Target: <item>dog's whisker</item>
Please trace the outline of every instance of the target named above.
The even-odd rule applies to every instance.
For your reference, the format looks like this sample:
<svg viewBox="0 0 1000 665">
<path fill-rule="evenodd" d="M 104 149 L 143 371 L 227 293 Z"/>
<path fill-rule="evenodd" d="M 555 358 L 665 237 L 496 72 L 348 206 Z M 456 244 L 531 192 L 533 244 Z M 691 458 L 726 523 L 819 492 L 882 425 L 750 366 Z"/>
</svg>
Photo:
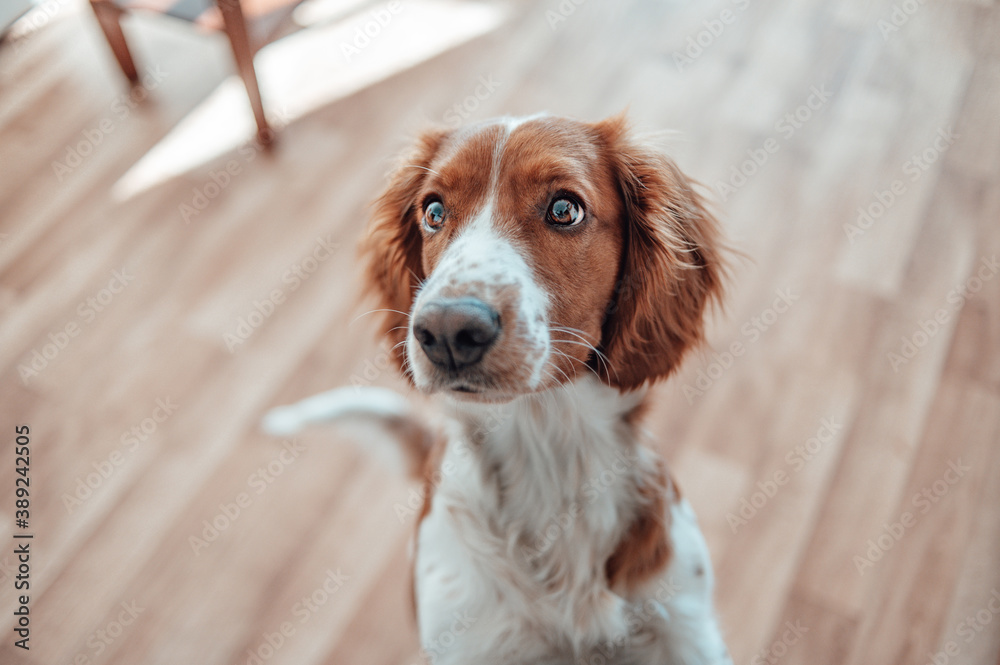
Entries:
<svg viewBox="0 0 1000 665">
<path fill-rule="evenodd" d="M 572 340 L 565 340 L 553 339 L 553 344 L 557 343 L 572 344 L 584 347 L 594 352 L 599 361 L 604 365 L 606 371 L 611 371 L 607 359 L 605 355 L 591 345 L 586 343 L 579 342 Z M 591 367 L 585 363 L 564 353 L 569 359 L 579 362 L 585 366 L 597 376 L 600 378 L 598 373 Z"/>
<path fill-rule="evenodd" d="M 423 285 L 426 283 L 427 279 L 426 278 L 422 278 L 413 271 L 412 268 L 406 268 L 415 281 L 416 286 L 418 290 L 422 289 Z"/>
<path fill-rule="evenodd" d="M 362 318 L 371 314 L 382 312 L 395 313 L 401 314 L 406 317 L 410 317 L 407 312 L 403 312 L 399 310 L 388 308 L 381 308 L 367 311 L 354 318 L 351 322 L 352 324 Z"/>
<path fill-rule="evenodd" d="M 588 342 L 586 345 L 589 349 L 593 351 L 595 355 L 604 367 L 605 371 L 613 375 L 618 379 L 618 374 L 615 368 L 611 366 L 610 359 L 604 353 Z M 555 341 L 570 342 L 570 340 L 553 340 Z"/>
<path fill-rule="evenodd" d="M 562 374 L 568 384 L 572 382 L 570 378 L 566 373 L 566 372 L 559 367 L 554 363 L 551 362 L 546 365 L 558 371 Z M 560 354 L 565 355 L 566 354 Z"/>
<path fill-rule="evenodd" d="M 414 168 L 418 169 L 423 170 L 432 174 L 440 176 L 438 172 L 431 169 L 427 167 L 421 165 L 411 164 L 403 165 L 403 168 Z"/>
<path fill-rule="evenodd" d="M 557 349 L 553 348 L 552 351 L 557 354 L 566 358 L 572 363 L 578 363 L 596 376 L 600 380 L 600 376 L 596 370 L 583 361 Z M 554 340 L 557 341 L 561 341 L 566 342 L 566 340 Z"/>
<path fill-rule="evenodd" d="M 573 335 L 579 339 L 589 348 L 599 355 L 605 358 L 607 357 L 602 352 L 598 350 L 590 340 L 581 333 L 583 332 L 576 329 L 564 327 L 552 326 L 549 331 L 556 332 L 562 332 Z"/>
<path fill-rule="evenodd" d="M 552 350 L 555 355 L 566 358 L 572 366 L 575 361 L 586 367 L 585 363 L 582 363 L 577 359 L 564 352 L 554 348 Z M 567 382 L 571 382 L 571 379 L 566 375 L 564 371 L 553 363 L 554 367 L 563 373 L 563 375 L 567 377 Z M 593 370 L 588 367 L 587 369 Z"/>
</svg>

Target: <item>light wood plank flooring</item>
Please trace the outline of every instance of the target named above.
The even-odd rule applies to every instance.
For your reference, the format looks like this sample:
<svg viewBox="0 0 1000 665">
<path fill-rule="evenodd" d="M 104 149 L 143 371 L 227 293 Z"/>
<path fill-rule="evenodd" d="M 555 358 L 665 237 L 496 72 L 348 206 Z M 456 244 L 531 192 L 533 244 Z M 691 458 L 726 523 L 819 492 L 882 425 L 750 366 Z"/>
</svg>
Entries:
<svg viewBox="0 0 1000 665">
<path fill-rule="evenodd" d="M 91 14 L 69 1 L 31 33 L 0 44 L 0 488 L 0 662 L 27 665 L 409 664 L 421 662 L 410 612 L 406 547 L 414 517 L 398 513 L 415 488 L 348 444 L 348 430 L 314 431 L 289 447 L 257 432 L 265 409 L 352 381 L 397 387 L 358 295 L 353 246 L 393 154 L 428 122 L 447 122 L 465 102 L 470 119 L 543 110 L 594 120 L 626 108 L 640 128 L 678 130 L 667 147 L 683 167 L 709 187 L 731 239 L 751 258 L 736 267 L 727 308 L 712 320 L 709 348 L 658 389 L 649 424 L 702 521 L 718 571 L 718 607 L 737 664 L 995 664 L 1000 662 L 1000 139 L 1000 5 L 986 1 L 737 0 L 693 2 L 545 0 L 510 4 L 500 27 L 290 121 L 271 154 L 243 145 L 125 199 L 112 195 L 112 185 L 208 97 L 232 67 L 225 42 L 159 18 L 129 24 L 139 59 L 168 73 L 135 108 Z M 14 426 L 31 427 L 31 649 L 15 649 Z M 187 224 L 181 213 L 200 193 L 216 192 Z M 240 171 L 216 191 L 209 184 L 234 159 Z M 233 347 L 241 319 L 259 323 Z M 317 243 L 338 246 L 327 259 L 315 259 Z M 417 7 L 392 19 L 416 27 Z M 77 166 L 59 169 L 87 141 Z M 484 77 L 496 90 L 474 97 Z"/>
</svg>

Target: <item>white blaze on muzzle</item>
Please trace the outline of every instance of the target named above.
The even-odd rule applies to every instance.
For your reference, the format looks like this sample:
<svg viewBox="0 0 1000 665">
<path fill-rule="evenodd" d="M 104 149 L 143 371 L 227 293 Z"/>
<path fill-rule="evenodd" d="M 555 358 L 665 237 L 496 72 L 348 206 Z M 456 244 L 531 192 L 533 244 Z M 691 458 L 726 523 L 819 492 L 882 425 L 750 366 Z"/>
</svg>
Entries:
<svg viewBox="0 0 1000 665">
<path fill-rule="evenodd" d="M 479 371 L 511 377 L 516 376 L 522 390 L 535 390 L 542 384 L 550 350 L 548 319 L 548 296 L 538 284 L 531 268 L 518 248 L 495 228 L 492 202 L 455 239 L 447 249 L 421 289 L 413 305 L 407 339 L 407 352 L 417 386 L 426 388 L 433 384 L 435 368 L 424 357 L 420 344 L 414 335 L 413 322 L 425 305 L 441 299 L 476 298 L 499 313 L 502 330 L 496 343 L 488 352 Z"/>
</svg>

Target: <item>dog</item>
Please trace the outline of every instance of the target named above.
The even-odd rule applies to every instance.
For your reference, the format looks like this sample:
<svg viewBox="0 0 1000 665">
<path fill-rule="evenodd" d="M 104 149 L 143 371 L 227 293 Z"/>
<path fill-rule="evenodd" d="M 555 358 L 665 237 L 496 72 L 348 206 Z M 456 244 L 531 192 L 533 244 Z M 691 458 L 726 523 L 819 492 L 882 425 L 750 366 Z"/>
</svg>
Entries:
<svg viewBox="0 0 1000 665">
<path fill-rule="evenodd" d="M 394 362 L 417 390 L 433 395 L 445 413 L 435 425 L 398 393 L 379 388 L 340 388 L 270 412 L 264 429 L 286 436 L 308 424 L 355 416 L 372 417 L 392 427 L 424 489 L 413 554 L 416 617 L 423 650 L 435 665 L 596 663 L 688 665 L 731 662 L 713 607 L 713 575 L 707 548 L 694 514 L 640 427 L 650 385 L 672 374 L 687 352 L 703 341 L 706 311 L 720 301 L 726 274 L 725 247 L 718 224 L 690 180 L 651 143 L 635 136 L 622 114 L 594 123 L 542 115 L 492 120 L 462 128 L 427 130 L 400 162 L 377 201 L 361 248 L 366 288 L 379 301 Z"/>
</svg>

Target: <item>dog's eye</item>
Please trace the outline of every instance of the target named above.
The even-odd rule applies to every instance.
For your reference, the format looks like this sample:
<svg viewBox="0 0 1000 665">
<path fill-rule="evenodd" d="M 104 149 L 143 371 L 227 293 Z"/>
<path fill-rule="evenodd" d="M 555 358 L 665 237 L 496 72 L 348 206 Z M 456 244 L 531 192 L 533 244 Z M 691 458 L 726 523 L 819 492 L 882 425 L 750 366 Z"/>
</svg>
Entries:
<svg viewBox="0 0 1000 665">
<path fill-rule="evenodd" d="M 424 206 L 424 222 L 427 227 L 432 230 L 436 230 L 440 229 L 444 222 L 445 216 L 445 209 L 441 201 L 436 199 L 430 199 Z"/>
<path fill-rule="evenodd" d="M 565 227 L 577 225 L 584 219 L 584 208 L 574 199 L 562 196 L 552 201 L 548 209 L 547 216 L 547 220 L 552 224 Z"/>
</svg>

